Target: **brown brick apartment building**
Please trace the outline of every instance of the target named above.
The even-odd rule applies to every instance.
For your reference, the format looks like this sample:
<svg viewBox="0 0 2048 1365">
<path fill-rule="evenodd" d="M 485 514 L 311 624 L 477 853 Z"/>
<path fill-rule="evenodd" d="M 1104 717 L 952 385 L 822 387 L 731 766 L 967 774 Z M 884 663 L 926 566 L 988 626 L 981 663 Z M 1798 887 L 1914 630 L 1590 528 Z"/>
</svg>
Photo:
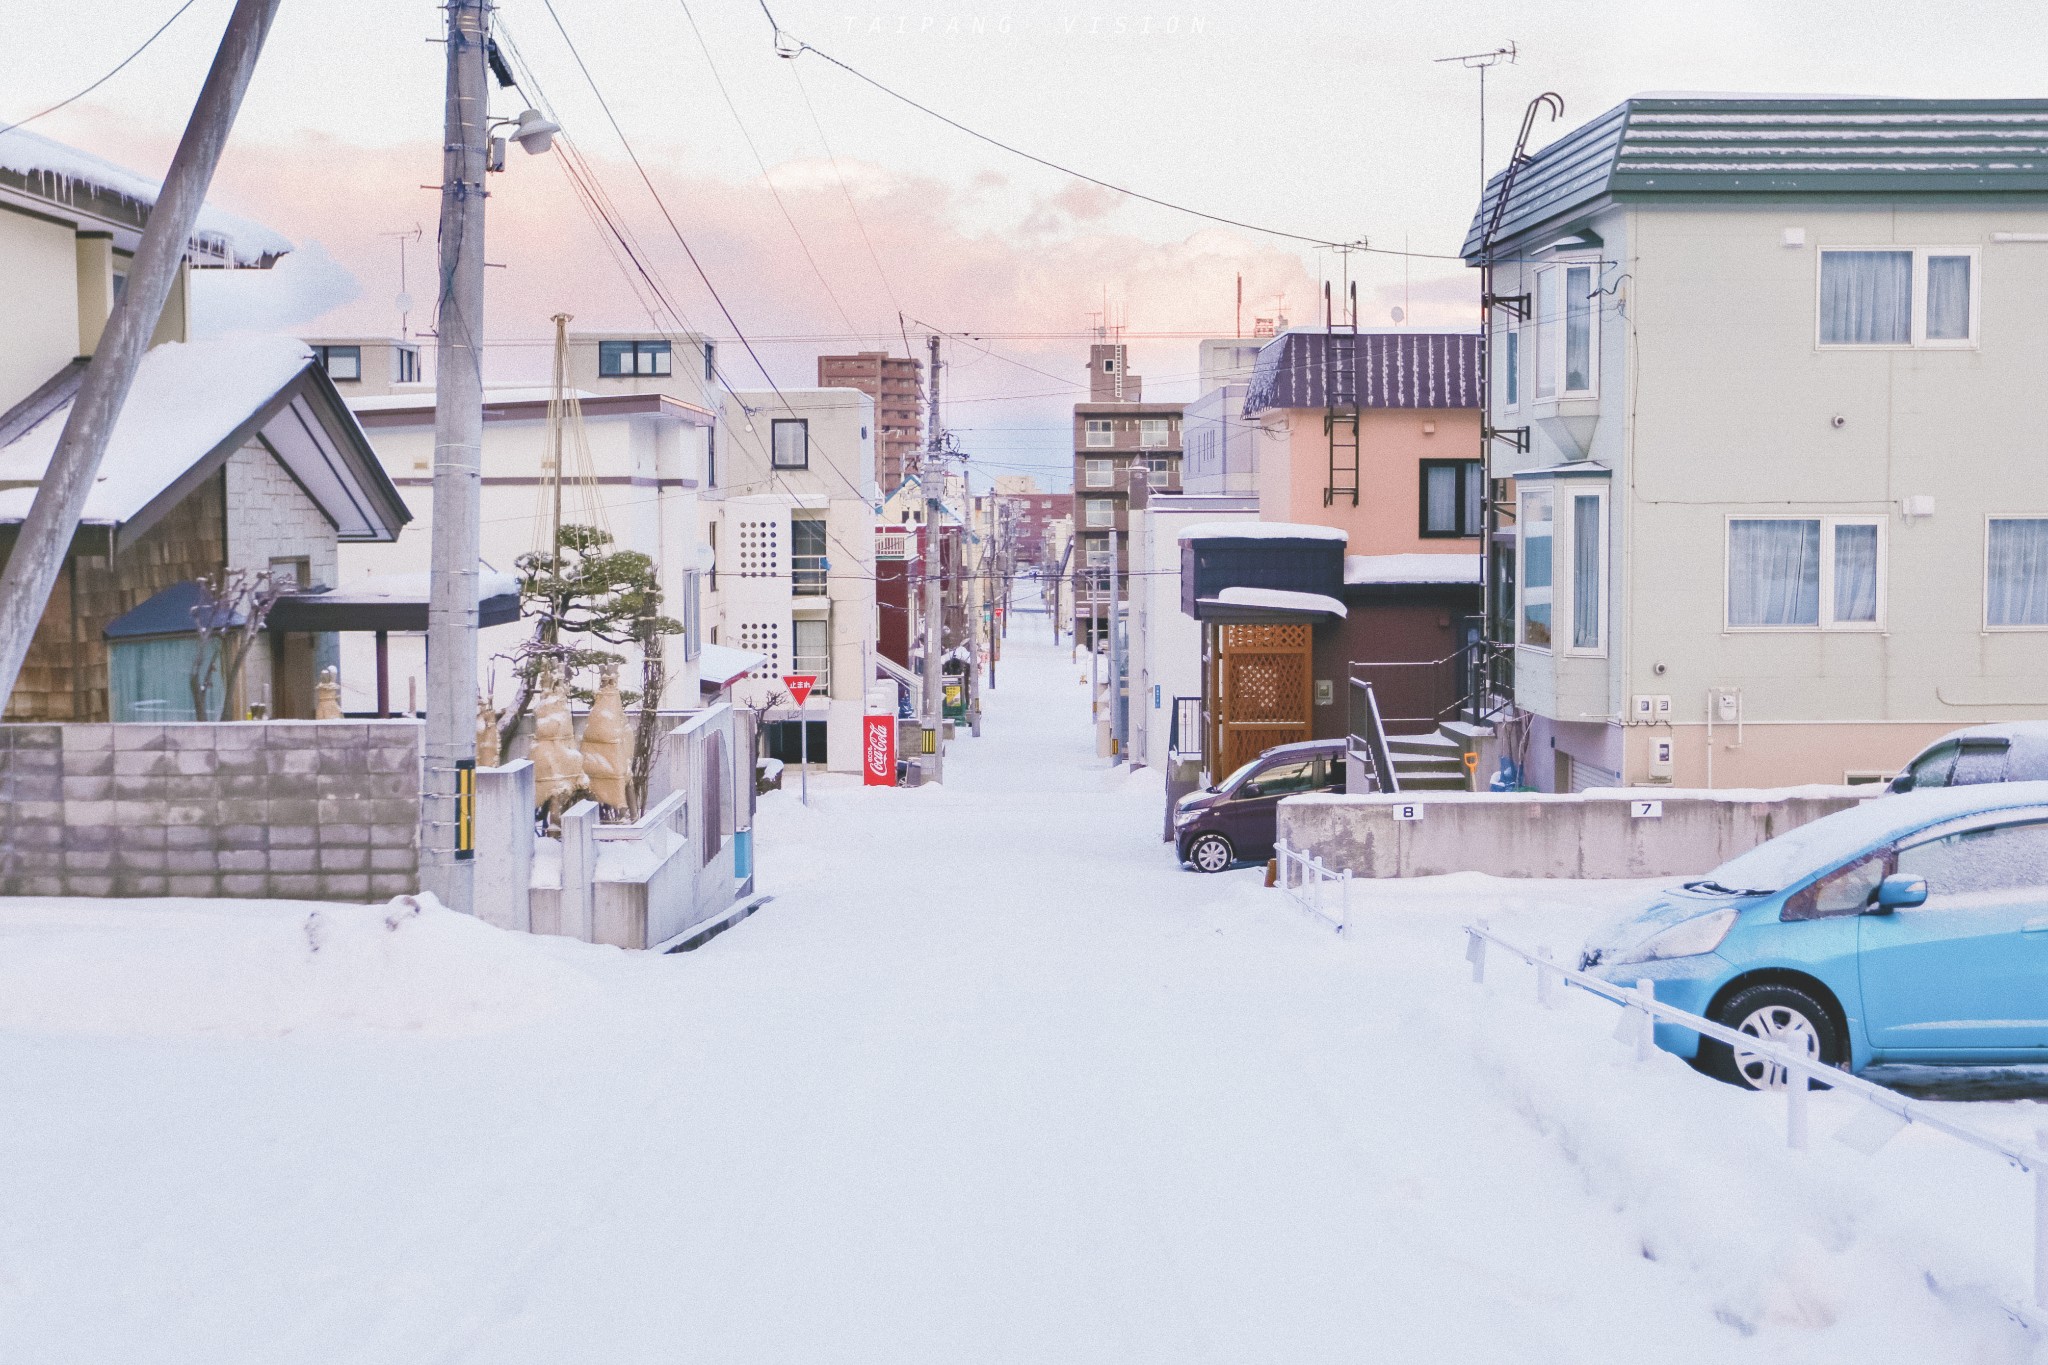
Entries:
<svg viewBox="0 0 2048 1365">
<path fill-rule="evenodd" d="M 867 394 L 875 403 L 875 475 L 883 497 L 895 491 L 902 482 L 913 453 L 922 446 L 921 400 L 922 362 L 881 352 L 861 352 L 854 355 L 818 356 L 818 382 L 821 387 L 853 388 Z"/>
</svg>

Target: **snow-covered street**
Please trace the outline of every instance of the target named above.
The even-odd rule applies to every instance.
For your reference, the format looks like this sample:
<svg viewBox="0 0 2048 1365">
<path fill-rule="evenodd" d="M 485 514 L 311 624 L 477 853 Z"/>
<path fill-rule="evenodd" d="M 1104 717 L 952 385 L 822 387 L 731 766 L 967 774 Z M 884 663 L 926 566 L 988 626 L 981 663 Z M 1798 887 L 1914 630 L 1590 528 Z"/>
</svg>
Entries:
<svg viewBox="0 0 2048 1365">
<path fill-rule="evenodd" d="M 1614 1011 L 1582 997 L 1539 1011 L 1527 974 L 1502 966 L 1472 987 L 1457 926 L 1476 913 L 1524 941 L 1568 949 L 1642 886 L 1454 879 L 1361 886 L 1352 932 L 1338 939 L 1247 870 L 1206 878 L 1178 869 L 1160 838 L 1160 779 L 1093 756 L 1081 664 L 1025 615 L 1008 641 L 983 738 L 954 745 L 944 788 L 869 791 L 832 778 L 767 799 L 759 817 L 764 910 L 698 952 L 656 957 L 504 934 L 442 912 L 391 920 L 389 907 L 153 902 L 4 902 L 0 924 L 0 1359 L 25 1362 L 701 1362 L 2028 1361 L 2048 1353 L 2006 1310 L 2031 1297 L 2027 1180 L 1938 1136 L 1910 1130 L 1869 1159 L 1831 1140 L 1849 1110 L 1817 1095 L 1812 1151 L 1785 1150 L 1781 1101 L 1713 1085 L 1664 1055 L 1639 1067 L 1612 1037 Z M 2027 1102 L 1967 1107 L 1971 1122 L 2025 1134 L 2047 1110 Z"/>
</svg>

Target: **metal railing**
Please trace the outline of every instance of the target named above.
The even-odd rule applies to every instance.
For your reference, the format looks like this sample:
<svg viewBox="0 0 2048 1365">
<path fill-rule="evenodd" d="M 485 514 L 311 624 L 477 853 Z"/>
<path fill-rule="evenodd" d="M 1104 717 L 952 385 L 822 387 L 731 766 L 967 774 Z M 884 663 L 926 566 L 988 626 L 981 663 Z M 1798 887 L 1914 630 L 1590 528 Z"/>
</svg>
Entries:
<svg viewBox="0 0 2048 1365">
<path fill-rule="evenodd" d="M 1352 874 L 1349 869 L 1333 872 L 1319 857 L 1294 849 L 1283 838 L 1276 841 L 1276 885 L 1303 909 L 1331 926 L 1340 935 L 1348 923 L 1349 897 Z"/>
<path fill-rule="evenodd" d="M 1367 765 L 1374 782 L 1374 790 L 1384 793 L 1399 793 L 1400 784 L 1372 683 L 1354 677 L 1350 681 L 1350 716 L 1348 754 Z"/>
<path fill-rule="evenodd" d="M 2024 1148 L 1951 1120 L 1930 1104 L 1912 1099 L 1825 1062 L 1789 1050 L 1655 999 L 1653 982 L 1642 978 L 1629 988 L 1553 961 L 1547 948 L 1524 949 L 1496 935 L 1481 920 L 1464 928 L 1474 984 L 1484 984 L 1488 944 L 1536 968 L 1536 999 L 1546 1007 L 1556 1005 L 1558 985 L 1577 988 L 1622 1007 L 1625 1013 L 1616 1039 L 1633 1044 L 1637 1061 L 1647 1061 L 1654 1049 L 1654 1025 L 1660 1020 L 1765 1059 L 1785 1077 L 1787 1147 L 1807 1149 L 1810 1123 L 1810 1087 L 1815 1085 L 1859 1099 L 1876 1112 L 1863 1112 L 1837 1133 L 1837 1139 L 1870 1156 L 1907 1125 L 1918 1125 L 1987 1152 L 2035 1178 L 2035 1235 L 2034 1304 L 2048 1311 L 2048 1128 L 2035 1148 Z"/>
<path fill-rule="evenodd" d="M 1411 661 L 1351 661 L 1350 668 L 1354 684 L 1376 675 L 1397 697 L 1422 691 L 1425 695 L 1448 696 L 1454 699 L 1432 711 L 1425 707 L 1412 715 L 1384 714 L 1383 725 L 1390 731 L 1402 733 L 1429 733 L 1450 719 L 1487 725 L 1513 709 L 1513 649 L 1478 639 L 1439 659 Z"/>
<path fill-rule="evenodd" d="M 831 685 L 831 657 L 829 653 L 820 655 L 792 655 L 790 672 L 801 675 L 810 675 L 816 678 L 812 691 L 814 695 L 829 696 Z"/>
<path fill-rule="evenodd" d="M 1203 756 L 1204 744 L 1201 698 L 1197 696 L 1175 696 L 1173 700 L 1169 734 L 1169 758 L 1176 762 Z"/>
<path fill-rule="evenodd" d="M 827 556 L 820 554 L 792 554 L 791 559 L 791 571 L 792 593 L 796 596 L 825 596 L 828 591 L 828 571 Z"/>
</svg>

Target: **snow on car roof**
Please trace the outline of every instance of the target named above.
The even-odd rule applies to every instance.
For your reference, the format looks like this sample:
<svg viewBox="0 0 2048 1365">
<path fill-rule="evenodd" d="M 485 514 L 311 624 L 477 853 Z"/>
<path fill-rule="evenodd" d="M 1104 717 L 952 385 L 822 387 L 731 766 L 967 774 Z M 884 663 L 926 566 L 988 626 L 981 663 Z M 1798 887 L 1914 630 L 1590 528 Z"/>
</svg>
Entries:
<svg viewBox="0 0 2048 1365">
<path fill-rule="evenodd" d="M 1811 822 L 1733 858 L 1708 874 L 1711 880 L 1736 889 L 1776 890 L 1859 852 L 1948 818 L 2035 805 L 2048 806 L 2048 781 L 1980 784 L 1883 796 Z"/>
</svg>

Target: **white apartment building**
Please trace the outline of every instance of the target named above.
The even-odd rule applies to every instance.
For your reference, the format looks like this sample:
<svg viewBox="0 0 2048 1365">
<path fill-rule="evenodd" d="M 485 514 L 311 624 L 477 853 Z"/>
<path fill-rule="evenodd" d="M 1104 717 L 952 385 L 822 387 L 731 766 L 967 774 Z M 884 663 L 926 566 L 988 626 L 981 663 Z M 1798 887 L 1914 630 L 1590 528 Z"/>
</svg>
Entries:
<svg viewBox="0 0 2048 1365">
<path fill-rule="evenodd" d="M 802 719 L 826 727 L 825 753 L 811 747 L 812 761 L 824 760 L 832 771 L 859 772 L 866 690 L 874 677 L 877 633 L 874 546 L 880 496 L 874 477 L 874 400 L 855 389 L 786 388 L 730 392 L 715 436 L 720 454 L 715 480 L 698 504 L 713 570 L 705 583 L 705 620 L 710 641 L 763 657 L 752 677 L 734 685 L 735 701 L 758 705 L 791 672 L 818 678 Z M 798 720 L 795 708 L 781 705 L 764 716 L 768 724 Z"/>
</svg>

